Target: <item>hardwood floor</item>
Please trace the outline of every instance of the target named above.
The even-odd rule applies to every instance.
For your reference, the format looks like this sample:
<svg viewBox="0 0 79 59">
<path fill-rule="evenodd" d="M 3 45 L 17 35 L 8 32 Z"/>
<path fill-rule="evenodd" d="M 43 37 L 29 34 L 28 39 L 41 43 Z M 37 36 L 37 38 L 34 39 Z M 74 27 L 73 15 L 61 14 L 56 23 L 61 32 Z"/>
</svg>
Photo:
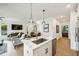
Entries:
<svg viewBox="0 0 79 59">
<path fill-rule="evenodd" d="M 74 51 L 70 49 L 70 44 L 69 46 L 70 43 L 68 38 L 64 37 L 61 37 L 63 38 L 59 38 L 57 41 L 56 48 L 56 55 L 54 56 L 77 56 L 77 53 Z M 23 56 L 24 52 L 23 50 L 24 46 L 22 45 L 17 47 L 16 46 L 17 55 L 19 56 Z"/>
<path fill-rule="evenodd" d="M 17 56 L 23 56 L 24 54 L 24 44 L 17 46 L 16 49 Z"/>
<path fill-rule="evenodd" d="M 70 42 L 68 38 L 64 37 L 60 38 L 57 40 L 57 41 L 56 54 L 56 56 L 77 56 L 77 53 L 74 51 L 70 49 Z"/>
</svg>

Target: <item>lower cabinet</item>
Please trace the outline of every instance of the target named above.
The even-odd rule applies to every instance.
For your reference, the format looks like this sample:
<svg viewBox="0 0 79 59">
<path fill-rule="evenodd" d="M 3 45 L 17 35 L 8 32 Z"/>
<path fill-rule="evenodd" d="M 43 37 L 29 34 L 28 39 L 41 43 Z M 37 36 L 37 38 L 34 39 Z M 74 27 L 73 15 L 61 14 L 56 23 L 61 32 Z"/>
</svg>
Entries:
<svg viewBox="0 0 79 59">
<path fill-rule="evenodd" d="M 33 55 L 36 56 L 52 56 L 52 41 L 50 41 L 45 44 L 33 50 Z"/>
<path fill-rule="evenodd" d="M 56 45 L 57 39 L 56 38 L 52 40 L 52 55 L 53 57 L 56 53 Z"/>
</svg>

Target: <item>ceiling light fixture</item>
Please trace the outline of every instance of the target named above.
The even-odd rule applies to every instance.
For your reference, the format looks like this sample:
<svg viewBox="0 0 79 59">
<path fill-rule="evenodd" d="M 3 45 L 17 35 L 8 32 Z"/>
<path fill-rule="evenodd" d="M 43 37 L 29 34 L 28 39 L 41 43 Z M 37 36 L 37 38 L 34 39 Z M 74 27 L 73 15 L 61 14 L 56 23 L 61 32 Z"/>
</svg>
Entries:
<svg viewBox="0 0 79 59">
<path fill-rule="evenodd" d="M 72 5 L 67 5 L 67 8 L 70 8 L 71 6 Z"/>
<path fill-rule="evenodd" d="M 42 24 L 46 24 L 45 19 L 44 21 L 45 14 L 45 10 L 43 9 L 42 13 L 43 11 L 43 19 Z"/>
<path fill-rule="evenodd" d="M 0 17 L 1 22 L 3 19 L 4 18 L 6 17 Z"/>
<path fill-rule="evenodd" d="M 60 18 L 63 18 L 63 16 L 60 16 Z"/>
<path fill-rule="evenodd" d="M 32 3 L 30 3 L 30 19 L 29 23 L 34 23 L 35 25 L 34 19 L 33 21 L 32 9 Z"/>
</svg>

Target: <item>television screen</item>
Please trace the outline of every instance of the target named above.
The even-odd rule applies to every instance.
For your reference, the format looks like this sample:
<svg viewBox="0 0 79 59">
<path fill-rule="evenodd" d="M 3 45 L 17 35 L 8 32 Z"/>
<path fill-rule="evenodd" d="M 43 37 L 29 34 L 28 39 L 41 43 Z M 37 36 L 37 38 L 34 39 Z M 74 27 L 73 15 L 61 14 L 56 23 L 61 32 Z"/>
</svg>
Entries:
<svg viewBox="0 0 79 59">
<path fill-rule="evenodd" d="M 12 30 L 22 30 L 22 25 L 14 24 L 12 24 L 11 28 L 12 26 Z"/>
</svg>

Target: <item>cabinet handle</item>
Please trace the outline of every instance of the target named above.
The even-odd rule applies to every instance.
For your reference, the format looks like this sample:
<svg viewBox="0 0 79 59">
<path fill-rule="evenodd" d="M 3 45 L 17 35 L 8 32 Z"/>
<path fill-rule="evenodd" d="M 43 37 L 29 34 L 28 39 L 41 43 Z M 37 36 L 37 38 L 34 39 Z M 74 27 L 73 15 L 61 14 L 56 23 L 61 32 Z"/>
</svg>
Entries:
<svg viewBox="0 0 79 59">
<path fill-rule="evenodd" d="M 29 51 L 26 52 L 29 53 Z"/>
<path fill-rule="evenodd" d="M 48 52 L 48 48 L 45 49 L 45 54 L 49 53 Z"/>
</svg>

